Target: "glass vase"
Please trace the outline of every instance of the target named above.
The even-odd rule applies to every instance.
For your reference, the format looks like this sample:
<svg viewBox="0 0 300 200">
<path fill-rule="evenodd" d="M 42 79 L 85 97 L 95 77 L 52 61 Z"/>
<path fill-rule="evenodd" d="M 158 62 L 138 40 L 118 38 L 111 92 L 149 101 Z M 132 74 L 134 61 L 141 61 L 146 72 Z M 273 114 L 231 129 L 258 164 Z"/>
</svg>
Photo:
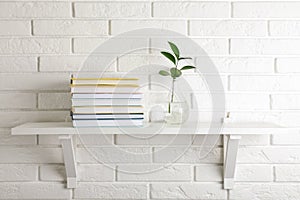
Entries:
<svg viewBox="0 0 300 200">
<path fill-rule="evenodd" d="M 166 123 L 171 124 L 181 124 L 185 122 L 187 120 L 188 106 L 186 102 L 171 102 L 170 104 L 169 102 L 169 107 L 168 111 L 165 116 L 165 119 Z"/>
</svg>

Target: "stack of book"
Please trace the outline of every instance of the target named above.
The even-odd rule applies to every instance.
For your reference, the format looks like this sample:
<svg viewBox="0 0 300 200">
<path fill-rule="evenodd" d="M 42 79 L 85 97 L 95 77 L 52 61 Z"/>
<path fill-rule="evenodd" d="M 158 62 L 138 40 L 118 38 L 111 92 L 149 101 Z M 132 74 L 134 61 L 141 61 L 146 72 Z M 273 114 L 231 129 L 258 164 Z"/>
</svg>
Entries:
<svg viewBox="0 0 300 200">
<path fill-rule="evenodd" d="M 143 93 L 137 92 L 139 87 L 137 78 L 111 78 L 107 77 L 103 78 L 82 78 L 71 76 L 72 107 L 71 116 L 72 114 L 73 127 L 115 127 L 126 126 L 130 127 L 135 126 L 142 126 L 144 117 L 142 102 Z"/>
</svg>

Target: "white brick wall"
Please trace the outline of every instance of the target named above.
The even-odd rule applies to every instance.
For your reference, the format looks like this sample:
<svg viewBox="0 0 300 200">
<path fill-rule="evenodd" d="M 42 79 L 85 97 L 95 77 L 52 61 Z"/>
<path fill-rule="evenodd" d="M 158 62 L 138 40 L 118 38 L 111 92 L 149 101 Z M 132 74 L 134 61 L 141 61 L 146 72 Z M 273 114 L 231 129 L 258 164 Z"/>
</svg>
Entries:
<svg viewBox="0 0 300 200">
<path fill-rule="evenodd" d="M 125 183 L 80 183 L 78 187 L 74 190 L 74 198 L 83 199 L 146 199 L 147 197 L 147 184 L 143 183 L 139 184 L 135 183 L 129 183 L 131 184 Z"/>
<path fill-rule="evenodd" d="M 43 198 L 59 199 L 63 198 L 66 199 L 71 198 L 71 191 L 67 190 L 65 190 L 64 185 L 61 183 L 50 183 L 52 182 L 46 183 L 30 182 L 26 183 L 26 182 L 22 183 L 22 182 L 17 183 L 13 182 L 8 182 L 10 183 L 0 183 L 0 198 L 5 199 L 45 199 Z"/>
<path fill-rule="evenodd" d="M 232 6 L 232 16 L 235 18 L 296 18 L 300 16 L 298 11 L 297 10 L 300 6 L 300 2 L 287 2 L 281 1 L 283 2 L 234 2 Z"/>
<path fill-rule="evenodd" d="M 300 1 L 259 1 L 209 1 L 173 0 L 169 1 L 143 0 L 126 1 L 76 0 L 66 1 L 26 0 L 0 1 L 0 199 L 183 199 L 250 200 L 300 200 L 300 135 L 276 135 L 244 136 L 241 141 L 236 176 L 237 183 L 233 191 L 222 190 L 222 137 L 213 142 L 211 137 L 184 135 L 185 136 L 144 135 L 144 139 L 137 136 L 120 135 L 94 136 L 84 136 L 77 138 L 78 188 L 71 190 L 65 188 L 65 174 L 60 146 L 57 136 L 10 136 L 11 128 L 26 122 L 65 121 L 70 109 L 69 74 L 81 70 L 89 72 L 104 71 L 100 63 L 104 59 L 113 61 L 106 71 L 125 73 L 138 66 L 156 64 L 168 65 L 171 63 L 159 55 L 158 51 L 145 49 L 122 56 L 115 53 L 125 52 L 127 45 L 132 49 L 143 47 L 155 47 L 162 42 L 162 38 L 142 39 L 139 34 L 125 40 L 118 39 L 114 40 L 116 46 L 113 50 L 99 49 L 92 55 L 90 63 L 85 63 L 87 57 L 99 46 L 120 33 L 141 28 L 169 29 L 189 37 L 203 48 L 219 71 L 227 97 L 226 110 L 233 120 L 270 121 L 288 126 L 299 127 L 300 115 Z M 200 116 L 200 120 L 208 120 L 211 116 L 211 100 L 204 82 L 191 71 L 184 74 L 184 79 L 197 93 L 185 88 L 185 94 L 191 109 Z M 154 83 L 168 82 L 155 74 L 150 79 L 148 99 L 150 104 L 163 102 L 169 95 Z M 206 66 L 210 63 L 200 50 L 185 45 L 184 38 L 177 37 L 168 39 L 175 42 L 189 56 L 193 57 L 197 66 Z M 85 149 L 84 145 L 88 146 L 103 163 L 96 162 Z M 200 158 L 207 153 L 216 141 L 216 147 L 204 158 Z M 157 73 L 150 68 L 138 72 Z M 205 146 L 199 156 L 200 145 L 206 140 Z M 164 166 L 174 160 L 178 160 L 170 166 Z M 217 74 L 206 74 L 213 78 Z M 197 100 L 198 108 L 194 107 Z M 219 90 L 213 92 L 219 94 Z"/>
<path fill-rule="evenodd" d="M 37 71 L 37 59 L 36 57 L 24 56 L 1 56 L 0 59 L 0 69 L 2 73 L 5 72 L 33 72 Z"/>
<path fill-rule="evenodd" d="M 75 3 L 75 17 L 86 18 L 146 18 L 151 16 L 151 3 L 149 2 L 115 2 L 87 3 L 83 3 L 79 2 L 81 3 Z"/>
<path fill-rule="evenodd" d="M 1 36 L 18 36 L 25 35 L 29 36 L 31 33 L 31 25 L 29 20 L 25 21 L 0 21 L 0 27 L 4 27 L 6 28 L 1 28 L 0 33 Z"/>
<path fill-rule="evenodd" d="M 35 38 L 31 37 L 25 38 L 26 37 L 22 38 L 1 38 L 0 41 L 0 53 L 4 55 L 9 54 L 23 54 L 21 55 L 28 54 L 51 54 L 70 53 L 71 43 L 70 39 L 62 38 Z"/>
<path fill-rule="evenodd" d="M 82 36 L 89 35 L 107 35 L 108 33 L 108 23 L 107 21 L 95 20 L 88 20 L 90 21 L 84 20 L 34 20 L 33 23 L 33 35 L 42 36 L 57 35 L 61 36 L 68 35 Z"/>
<path fill-rule="evenodd" d="M 276 61 L 276 71 L 279 73 L 288 73 L 299 72 L 299 68 L 297 67 L 300 60 L 298 58 L 294 58 L 293 57 L 289 58 L 277 58 Z"/>
<path fill-rule="evenodd" d="M 259 36 L 266 36 L 267 34 L 267 25 L 266 27 L 267 22 L 265 21 L 254 21 L 238 20 L 232 21 L 234 20 L 221 20 L 217 21 L 213 20 L 214 21 L 206 20 L 207 21 L 201 20 L 203 21 L 191 21 L 190 24 L 190 34 L 193 36 L 254 36 L 252 37 Z"/>
<path fill-rule="evenodd" d="M 21 2 L 1 2 L 0 11 L 0 17 L 3 18 L 29 18 L 27 19 L 36 18 L 67 18 L 72 16 L 72 13 L 71 4 L 66 2 L 39 2 L 35 1 L 31 2 L 25 2 L 19 1 Z"/>
<path fill-rule="evenodd" d="M 36 165 L 12 164 L 1 164 L 0 167 L 0 173 L 1 181 L 34 181 L 38 180 L 38 166 Z"/>
<path fill-rule="evenodd" d="M 187 1 L 185 2 L 154 2 L 153 5 L 153 17 L 162 18 L 217 18 L 225 18 L 229 17 L 230 11 L 229 7 L 231 3 L 227 2 L 191 2 Z"/>
<path fill-rule="evenodd" d="M 111 23 L 111 33 L 112 35 L 116 35 L 124 32 L 127 31 L 133 30 L 146 27 L 151 28 L 166 29 L 175 31 L 183 34 L 187 34 L 187 22 L 182 20 L 150 20 L 146 19 L 148 20 L 112 20 Z"/>
<path fill-rule="evenodd" d="M 203 183 L 173 183 L 169 184 L 164 183 L 160 184 L 151 184 L 150 190 L 151 190 L 150 196 L 154 199 L 208 199 L 226 199 L 226 194 L 225 190 L 221 190 L 222 186 L 221 184 Z"/>
</svg>

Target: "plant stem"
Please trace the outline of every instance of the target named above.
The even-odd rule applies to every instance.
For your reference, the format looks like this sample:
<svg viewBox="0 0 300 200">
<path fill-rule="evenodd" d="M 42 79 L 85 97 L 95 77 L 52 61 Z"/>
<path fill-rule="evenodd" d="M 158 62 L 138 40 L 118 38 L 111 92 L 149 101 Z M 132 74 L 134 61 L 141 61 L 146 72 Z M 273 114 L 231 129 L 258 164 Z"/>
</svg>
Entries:
<svg viewBox="0 0 300 200">
<path fill-rule="evenodd" d="M 172 83 L 171 95 L 171 99 L 168 106 L 168 112 L 171 113 L 171 105 L 170 104 L 174 102 L 174 90 L 175 82 L 175 78 L 173 78 Z"/>
<path fill-rule="evenodd" d="M 171 105 L 170 104 L 174 102 L 174 92 L 175 78 L 173 78 L 172 83 L 171 98 L 171 99 L 168 106 L 168 112 L 171 113 Z M 179 61 L 177 60 L 175 67 L 177 70 L 178 64 Z"/>
<path fill-rule="evenodd" d="M 171 99 L 171 103 L 175 102 L 174 101 L 174 88 L 175 82 L 175 78 L 173 78 L 172 83 L 172 90 Z"/>
</svg>

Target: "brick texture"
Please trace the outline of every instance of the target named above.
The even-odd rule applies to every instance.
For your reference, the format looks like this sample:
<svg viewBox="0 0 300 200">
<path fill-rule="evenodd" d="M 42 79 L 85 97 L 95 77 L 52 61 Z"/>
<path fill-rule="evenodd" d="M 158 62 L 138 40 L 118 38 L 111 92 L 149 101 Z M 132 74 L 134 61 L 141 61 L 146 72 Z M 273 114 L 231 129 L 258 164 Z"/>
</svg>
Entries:
<svg viewBox="0 0 300 200">
<path fill-rule="evenodd" d="M 57 136 L 46 135 L 16 136 L 11 135 L 11 128 L 29 122 L 63 122 L 70 118 L 70 74 L 80 72 L 85 73 L 130 74 L 141 74 L 145 93 L 146 119 L 155 120 L 155 114 L 166 106 L 170 96 L 171 79 L 157 75 L 161 68 L 170 68 L 173 64 L 159 53 L 170 49 L 166 41 L 174 42 L 179 48 L 182 56 L 190 56 L 194 60 L 187 60 L 178 66 L 195 65 L 198 69 L 185 71 L 176 84 L 177 93 L 186 101 L 191 119 L 203 122 L 211 121 L 213 114 L 223 114 L 221 106 L 212 107 L 212 95 L 220 100 L 225 92 L 225 110 L 233 122 L 249 121 L 277 123 L 284 126 L 299 127 L 300 117 L 300 1 L 259 0 L 255 1 L 205 1 L 185 0 L 159 1 L 137 0 L 131 1 L 115 0 L 111 1 L 21 0 L 0 0 L 0 199 L 140 199 L 151 200 L 158 199 L 245 200 L 300 200 L 300 134 L 268 135 L 243 135 L 240 145 L 236 173 L 236 185 L 232 191 L 222 189 L 223 171 L 223 137 L 216 135 L 159 135 L 150 133 L 139 135 L 124 134 L 120 135 L 83 135 L 75 137 L 78 187 L 74 189 L 66 189 L 66 175 L 60 141 Z M 224 87 L 213 87 L 219 80 Z"/>
</svg>

